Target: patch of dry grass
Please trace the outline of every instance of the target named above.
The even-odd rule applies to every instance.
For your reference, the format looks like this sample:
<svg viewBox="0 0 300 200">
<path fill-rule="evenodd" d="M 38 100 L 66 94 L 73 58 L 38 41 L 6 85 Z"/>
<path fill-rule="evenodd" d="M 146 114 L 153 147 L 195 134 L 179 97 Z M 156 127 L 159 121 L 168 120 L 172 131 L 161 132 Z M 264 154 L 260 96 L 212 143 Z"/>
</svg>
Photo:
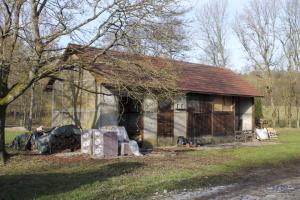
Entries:
<svg viewBox="0 0 300 200">
<path fill-rule="evenodd" d="M 255 147 L 244 147 L 229 149 L 209 149 L 197 151 L 167 152 L 156 154 L 152 156 L 136 157 L 127 157 L 114 159 L 96 160 L 81 156 L 66 158 L 58 157 L 53 155 L 43 156 L 39 155 L 21 154 L 17 153 L 11 157 L 6 166 L 0 166 L 0 199 L 18 199 L 22 193 L 22 199 L 145 199 L 157 192 L 163 192 L 163 190 L 179 190 L 203 187 L 231 183 L 239 179 L 247 170 L 260 169 L 260 168 L 282 166 L 300 159 L 300 130 L 281 130 L 280 139 L 280 144 Z"/>
</svg>

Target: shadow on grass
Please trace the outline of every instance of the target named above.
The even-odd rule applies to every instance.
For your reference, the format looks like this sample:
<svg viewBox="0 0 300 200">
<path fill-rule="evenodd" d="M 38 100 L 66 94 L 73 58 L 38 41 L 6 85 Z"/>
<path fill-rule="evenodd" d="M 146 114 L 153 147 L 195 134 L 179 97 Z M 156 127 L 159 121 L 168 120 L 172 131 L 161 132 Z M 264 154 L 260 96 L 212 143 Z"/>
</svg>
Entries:
<svg viewBox="0 0 300 200">
<path fill-rule="evenodd" d="M 71 191 L 83 186 L 95 183 L 96 182 L 101 182 L 105 181 L 110 178 L 133 172 L 139 168 L 143 166 L 143 164 L 136 162 L 119 162 L 99 167 L 98 169 L 90 170 L 82 170 L 78 172 L 62 173 L 38 173 L 15 175 L 6 175 L 0 176 L 0 200 L 5 199 L 35 199 L 41 197 L 45 197 L 49 195 L 54 195 L 63 193 Z"/>
</svg>

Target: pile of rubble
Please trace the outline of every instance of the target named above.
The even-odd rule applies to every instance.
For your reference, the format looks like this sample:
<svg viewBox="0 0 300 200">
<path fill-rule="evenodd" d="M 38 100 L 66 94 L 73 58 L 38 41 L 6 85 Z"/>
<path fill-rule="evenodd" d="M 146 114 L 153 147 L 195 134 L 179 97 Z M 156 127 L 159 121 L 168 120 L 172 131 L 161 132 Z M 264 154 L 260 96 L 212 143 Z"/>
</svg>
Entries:
<svg viewBox="0 0 300 200">
<path fill-rule="evenodd" d="M 139 156 L 143 155 L 139 152 L 139 148 L 137 142 L 133 140 L 130 140 L 124 127 L 111 126 L 109 127 L 103 127 L 100 129 L 92 129 L 84 130 L 82 134 L 81 141 L 81 149 L 82 153 L 91 155 L 95 157 L 115 156 L 122 155 L 120 156 L 131 155 Z"/>
<path fill-rule="evenodd" d="M 258 140 L 277 139 L 278 139 L 278 133 L 275 129 L 271 128 L 268 127 L 268 122 L 266 120 L 260 119 L 257 123 L 257 127 L 255 131 L 256 135 Z"/>
<path fill-rule="evenodd" d="M 46 154 L 53 153 L 69 149 L 73 151 L 77 149 L 80 149 L 80 145 L 81 131 L 77 126 L 73 125 L 65 125 L 67 126 L 56 127 L 48 129 L 39 128 L 35 131 L 30 133 L 25 133 L 16 137 L 13 141 L 10 146 L 17 150 L 21 151 L 34 150 L 41 154 Z"/>
<path fill-rule="evenodd" d="M 81 153 L 90 155 L 94 157 L 109 157 L 121 155 L 121 156 L 130 155 L 141 156 L 137 142 L 133 140 L 130 140 L 124 127 L 112 126 L 108 127 L 104 127 L 100 129 L 92 129 L 82 130 L 74 125 L 65 125 L 67 126 L 56 127 L 48 129 L 39 128 L 35 131 L 30 133 L 25 133 L 16 137 L 13 141 L 10 146 L 17 150 L 22 151 L 29 151 L 34 150 L 41 154 L 48 154 L 60 152 L 65 150 L 69 150 L 73 151 L 81 148 Z"/>
</svg>

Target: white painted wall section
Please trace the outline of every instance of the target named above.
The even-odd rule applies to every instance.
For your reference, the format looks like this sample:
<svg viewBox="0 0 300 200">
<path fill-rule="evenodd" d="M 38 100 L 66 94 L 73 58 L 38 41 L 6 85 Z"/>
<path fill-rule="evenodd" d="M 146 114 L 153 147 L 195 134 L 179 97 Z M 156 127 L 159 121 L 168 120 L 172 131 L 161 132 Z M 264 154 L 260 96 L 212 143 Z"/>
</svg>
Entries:
<svg viewBox="0 0 300 200">
<path fill-rule="evenodd" d="M 144 117 L 143 115 L 144 130 L 143 135 L 144 133 L 144 146 L 147 147 L 153 147 L 157 145 L 157 113 L 158 105 L 156 101 L 150 98 L 145 98 L 143 103 Z"/>
<path fill-rule="evenodd" d="M 241 114 L 242 114 L 241 117 L 243 122 L 242 125 L 242 130 L 252 130 L 253 121 L 252 108 L 252 99 L 250 98 L 241 98 L 240 104 Z"/>
<path fill-rule="evenodd" d="M 95 127 L 98 128 L 104 126 L 114 126 L 118 125 L 119 121 L 119 116 L 118 99 L 116 96 L 112 95 L 111 91 L 104 87 L 105 86 L 100 86 L 101 93 L 105 93 L 103 94 L 99 94 L 100 98 L 99 96 L 100 105 L 99 114 L 100 115 L 98 121 L 99 119 L 99 127 Z M 107 94 L 109 95 L 104 95 Z"/>
<path fill-rule="evenodd" d="M 175 98 L 174 105 L 174 139 L 177 140 L 178 136 L 182 136 L 187 137 L 187 132 L 186 134 L 187 128 L 187 119 L 188 115 L 186 110 L 187 104 L 187 99 L 185 95 L 183 96 L 179 96 Z"/>
</svg>

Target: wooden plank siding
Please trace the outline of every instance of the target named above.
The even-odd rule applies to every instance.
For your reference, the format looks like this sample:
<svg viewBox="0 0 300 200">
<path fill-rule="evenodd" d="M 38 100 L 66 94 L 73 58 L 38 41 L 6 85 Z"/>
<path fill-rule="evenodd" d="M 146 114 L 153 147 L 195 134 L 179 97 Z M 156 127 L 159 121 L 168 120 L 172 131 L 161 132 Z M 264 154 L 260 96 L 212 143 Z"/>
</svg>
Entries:
<svg viewBox="0 0 300 200">
<path fill-rule="evenodd" d="M 213 112 L 213 128 L 214 128 L 213 132 L 213 136 L 225 136 L 234 135 L 234 112 L 222 111 L 219 112 Z"/>
<path fill-rule="evenodd" d="M 190 140 L 195 142 L 199 138 L 209 136 L 234 136 L 235 126 L 235 106 L 233 97 L 217 96 L 206 95 L 192 94 L 187 95 L 187 110 L 188 114 L 187 129 L 187 135 Z"/>
<path fill-rule="evenodd" d="M 255 103 L 255 99 L 256 98 L 252 97 L 252 130 L 255 130 L 256 126 L 256 112 Z"/>
</svg>

